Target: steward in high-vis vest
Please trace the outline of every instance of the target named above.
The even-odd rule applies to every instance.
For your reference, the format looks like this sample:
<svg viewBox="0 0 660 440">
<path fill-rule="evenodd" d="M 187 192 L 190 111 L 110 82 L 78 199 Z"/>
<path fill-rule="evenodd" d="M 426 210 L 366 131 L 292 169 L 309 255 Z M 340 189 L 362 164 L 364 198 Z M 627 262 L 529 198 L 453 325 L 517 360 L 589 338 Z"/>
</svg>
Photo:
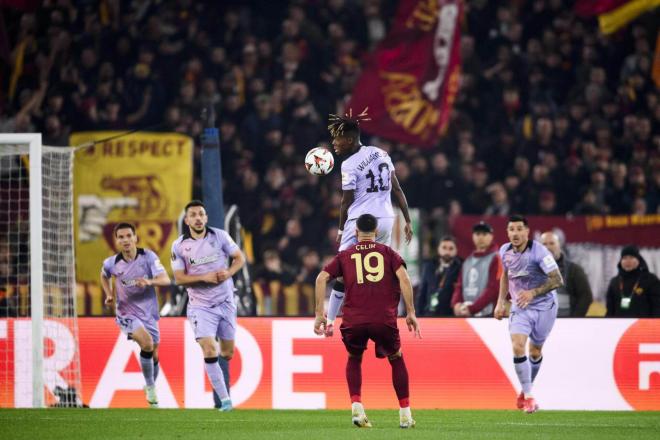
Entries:
<svg viewBox="0 0 660 440">
<path fill-rule="evenodd" d="M 472 236 L 475 247 L 475 251 L 464 261 L 454 291 L 451 304 L 455 315 L 464 317 L 475 316 L 492 316 L 499 292 L 499 281 L 502 274 L 502 266 L 497 247 L 493 242 L 493 228 L 483 221 L 473 226 L 473 232 Z"/>
</svg>

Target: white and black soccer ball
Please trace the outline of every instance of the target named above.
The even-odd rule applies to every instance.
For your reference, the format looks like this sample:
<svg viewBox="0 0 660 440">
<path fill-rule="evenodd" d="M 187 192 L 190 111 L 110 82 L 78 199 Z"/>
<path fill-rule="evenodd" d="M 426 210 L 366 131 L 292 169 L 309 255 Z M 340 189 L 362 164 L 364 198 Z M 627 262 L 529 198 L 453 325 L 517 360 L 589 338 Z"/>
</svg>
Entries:
<svg viewBox="0 0 660 440">
<path fill-rule="evenodd" d="M 326 147 L 317 147 L 310 150 L 305 157 L 305 166 L 308 172 L 314 175 L 326 175 L 330 173 L 334 166 L 334 158 L 331 152 Z"/>
</svg>

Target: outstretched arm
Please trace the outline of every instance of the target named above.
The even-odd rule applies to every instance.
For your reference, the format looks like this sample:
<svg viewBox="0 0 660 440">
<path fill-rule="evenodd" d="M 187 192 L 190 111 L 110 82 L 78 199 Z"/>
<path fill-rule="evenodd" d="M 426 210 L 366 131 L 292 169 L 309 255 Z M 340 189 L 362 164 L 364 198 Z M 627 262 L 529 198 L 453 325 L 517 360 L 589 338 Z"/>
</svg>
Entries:
<svg viewBox="0 0 660 440">
<path fill-rule="evenodd" d="M 110 278 L 106 278 L 102 273 L 99 281 L 101 281 L 101 285 L 105 295 L 105 299 L 104 301 L 105 305 L 110 306 L 115 300 L 115 293 L 113 288 L 112 283 Z"/>
<path fill-rule="evenodd" d="M 349 208 L 354 200 L 354 190 L 343 190 L 342 195 L 340 210 L 339 225 L 339 231 L 337 239 L 337 243 L 341 241 L 341 237 L 347 218 Z"/>
<path fill-rule="evenodd" d="M 413 233 L 407 200 L 405 195 L 396 176 L 395 171 L 392 171 L 391 174 L 392 190 L 399 206 L 403 214 L 406 224 L 404 227 L 404 231 L 406 243 L 410 243 Z"/>
<path fill-rule="evenodd" d="M 414 336 L 421 338 L 420 328 L 415 314 L 415 310 L 413 302 L 413 291 L 411 282 L 405 266 L 401 265 L 396 272 L 396 275 L 399 280 L 400 287 L 406 311 L 406 322 L 410 331 L 414 331 Z"/>
<path fill-rule="evenodd" d="M 500 321 L 506 314 L 506 309 L 505 305 L 506 297 L 508 293 L 508 274 L 505 268 L 502 273 L 502 277 L 500 279 L 499 293 L 497 303 L 494 312 L 494 317 Z"/>
<path fill-rule="evenodd" d="M 327 284 L 330 279 L 330 274 L 325 271 L 321 271 L 316 279 L 315 288 L 315 298 L 316 302 L 315 313 L 316 316 L 314 326 L 314 330 L 317 335 L 321 335 L 324 334 L 326 322 L 326 318 L 324 316 L 324 308 L 325 296 L 327 288 Z"/>
</svg>

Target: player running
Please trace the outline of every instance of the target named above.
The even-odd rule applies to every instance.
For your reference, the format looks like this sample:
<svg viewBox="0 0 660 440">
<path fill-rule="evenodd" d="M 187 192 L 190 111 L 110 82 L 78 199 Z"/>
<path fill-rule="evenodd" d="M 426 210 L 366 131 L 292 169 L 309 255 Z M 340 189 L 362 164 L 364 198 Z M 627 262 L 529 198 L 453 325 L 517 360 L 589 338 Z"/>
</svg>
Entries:
<svg viewBox="0 0 660 440">
<path fill-rule="evenodd" d="M 332 143 L 336 154 L 341 156 L 350 155 L 341 164 L 342 194 L 339 223 L 339 232 L 337 240 L 340 244 L 339 251 L 345 250 L 357 242 L 355 232 L 356 221 L 361 214 L 370 213 L 376 217 L 379 225 L 375 241 L 390 246 L 395 216 L 390 195 L 393 191 L 405 220 L 404 232 L 406 243 L 410 242 L 413 233 L 407 201 L 396 176 L 394 166 L 388 153 L 378 147 L 361 145 L 359 123 L 368 120 L 365 109 L 361 114 L 354 118 L 351 111 L 347 116 L 330 115 L 328 128 L 333 139 Z M 344 298 L 344 284 L 340 278 L 335 283 L 329 300 L 328 313 L 328 324 L 326 328 L 326 336 L 332 336 L 334 328 L 333 324 L 340 309 Z"/>
<path fill-rule="evenodd" d="M 155 385 L 159 370 L 158 349 L 160 339 L 158 323 L 159 317 L 159 308 L 154 286 L 170 286 L 170 279 L 158 257 L 153 251 L 137 247 L 137 238 L 135 227 L 129 223 L 118 223 L 113 232 L 119 253 L 104 260 L 101 273 L 101 285 L 105 294 L 105 304 L 109 306 L 116 302 L 116 321 L 122 332 L 137 343 L 141 349 L 140 362 L 146 385 L 145 390 L 147 401 L 151 407 L 158 407 L 158 402 Z"/>
<path fill-rule="evenodd" d="M 240 249 L 233 240 L 225 231 L 207 226 L 208 219 L 203 203 L 196 199 L 186 205 L 184 220 L 190 231 L 182 235 L 172 244 L 172 267 L 176 283 L 186 287 L 189 297 L 187 316 L 194 331 L 196 340 L 202 348 L 207 375 L 215 392 L 219 397 L 221 402 L 220 411 L 231 411 L 232 405 L 228 390 L 228 384 L 218 363 L 218 354 L 228 361 L 233 357 L 236 327 L 237 309 L 234 300 L 234 286 L 232 277 L 245 264 L 245 259 Z M 230 256 L 233 260 L 228 268 L 227 260 Z M 218 338 L 220 342 L 220 352 L 217 346 Z"/>
<path fill-rule="evenodd" d="M 393 385 L 399 402 L 400 428 L 408 428 L 416 426 L 410 411 L 408 372 L 400 348 L 400 340 L 397 325 L 397 308 L 402 294 L 407 314 L 406 321 L 409 330 L 414 331 L 414 335 L 421 338 L 420 329 L 415 314 L 412 287 L 404 262 L 400 256 L 388 246 L 376 242 L 378 221 L 373 215 L 363 214 L 356 221 L 357 241 L 339 253 L 318 275 L 315 288 L 316 306 L 315 333 L 322 335 L 327 324 L 323 308 L 327 283 L 330 279 L 343 276 L 346 287 L 346 299 L 341 327 L 342 339 L 348 353 L 346 374 L 352 406 L 352 423 L 359 427 L 371 427 L 361 402 L 361 369 L 362 355 L 370 338 L 374 343 L 377 358 L 387 357 L 391 365 Z"/>
<path fill-rule="evenodd" d="M 555 288 L 563 286 L 563 280 L 553 255 L 539 242 L 529 239 L 529 226 L 525 217 L 515 215 L 508 218 L 507 233 L 510 243 L 504 244 L 499 250 L 504 270 L 500 283 L 499 297 L 494 313 L 495 318 L 499 320 L 505 315 L 505 301 L 508 292 L 511 296 L 512 304 L 509 320 L 509 327 L 514 355 L 514 367 L 522 388 L 516 405 L 527 413 L 534 413 L 539 408 L 532 395 L 532 384 L 538 373 L 542 360 L 542 348 L 555 322 L 558 308 Z M 526 355 L 526 344 L 529 337 L 529 361 Z"/>
</svg>

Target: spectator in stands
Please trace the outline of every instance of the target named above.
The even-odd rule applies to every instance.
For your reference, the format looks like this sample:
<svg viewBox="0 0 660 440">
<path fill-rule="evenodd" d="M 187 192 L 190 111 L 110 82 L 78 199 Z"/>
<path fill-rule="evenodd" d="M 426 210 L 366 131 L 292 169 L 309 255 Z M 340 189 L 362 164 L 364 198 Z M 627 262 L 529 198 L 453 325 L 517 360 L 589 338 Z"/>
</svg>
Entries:
<svg viewBox="0 0 660 440">
<path fill-rule="evenodd" d="M 426 263 L 425 264 L 422 271 L 422 279 L 416 301 L 416 309 L 419 316 L 453 316 L 451 304 L 452 293 L 460 271 L 462 260 L 457 255 L 457 246 L 454 238 L 449 236 L 444 236 L 440 241 L 437 248 L 437 258 Z"/>
<path fill-rule="evenodd" d="M 606 296 L 607 300 L 607 317 L 633 317 L 637 318 L 660 317 L 660 281 L 657 276 L 649 272 L 647 264 L 635 245 L 629 245 L 622 248 L 620 261 L 618 265 L 618 275 L 611 279 L 609 285 Z"/>
<path fill-rule="evenodd" d="M 339 184 L 337 171 L 327 178 L 310 180 L 299 162 L 305 151 L 327 139 L 325 115 L 343 110 L 358 77 L 367 51 L 387 34 L 397 2 L 373 0 L 368 2 L 291 0 L 282 2 L 224 2 L 140 2 L 133 0 L 102 2 L 46 1 L 33 3 L 33 10 L 17 11 L 7 2 L 1 7 L 8 36 L 0 69 L 0 132 L 42 132 L 46 143 L 64 144 L 71 132 L 109 128 L 125 130 L 161 123 L 161 129 L 195 137 L 193 193 L 201 198 L 199 109 L 206 104 L 216 104 L 221 134 L 225 202 L 237 205 L 259 267 L 265 247 L 281 245 L 285 261 L 295 266 L 299 259 L 295 246 L 280 242 L 298 199 L 304 199 L 318 209 L 312 217 L 296 213 L 303 225 L 304 244 L 324 254 L 334 243 L 323 232 L 328 222 L 336 223 L 335 197 Z M 660 100 L 651 76 L 656 30 L 640 19 L 632 23 L 615 38 L 601 38 L 595 21 L 578 18 L 566 0 L 521 2 L 470 2 L 461 31 L 462 77 L 447 132 L 430 153 L 395 141 L 379 140 L 395 163 L 406 163 L 411 173 L 401 183 L 410 197 L 409 206 L 423 209 L 421 233 L 441 216 L 465 213 L 506 215 L 511 210 L 563 215 L 658 213 L 660 201 L 660 176 L 658 160 Z M 313 218 L 314 234 L 325 238 L 313 242 L 306 238 Z"/>
<path fill-rule="evenodd" d="M 502 273 L 502 267 L 497 246 L 493 241 L 493 229 L 488 223 L 481 221 L 472 227 L 472 237 L 475 249 L 464 261 L 454 289 L 451 304 L 455 316 L 467 317 L 474 316 L 492 316 L 494 308 L 498 297 L 500 280 Z"/>
<path fill-rule="evenodd" d="M 582 267 L 568 258 L 561 248 L 559 237 L 552 230 L 541 234 L 541 242 L 553 254 L 562 275 L 564 282 L 563 286 L 557 289 L 558 309 L 558 317 L 585 317 L 593 299 L 592 291 L 587 277 Z"/>
<path fill-rule="evenodd" d="M 292 307 L 290 289 L 295 281 L 295 275 L 292 269 L 287 265 L 283 263 L 278 252 L 273 249 L 268 249 L 264 251 L 262 258 L 263 264 L 257 268 L 254 279 L 254 290 L 257 303 L 258 315 L 276 315 L 285 313 L 295 315 L 299 314 L 296 307 Z"/>
</svg>

